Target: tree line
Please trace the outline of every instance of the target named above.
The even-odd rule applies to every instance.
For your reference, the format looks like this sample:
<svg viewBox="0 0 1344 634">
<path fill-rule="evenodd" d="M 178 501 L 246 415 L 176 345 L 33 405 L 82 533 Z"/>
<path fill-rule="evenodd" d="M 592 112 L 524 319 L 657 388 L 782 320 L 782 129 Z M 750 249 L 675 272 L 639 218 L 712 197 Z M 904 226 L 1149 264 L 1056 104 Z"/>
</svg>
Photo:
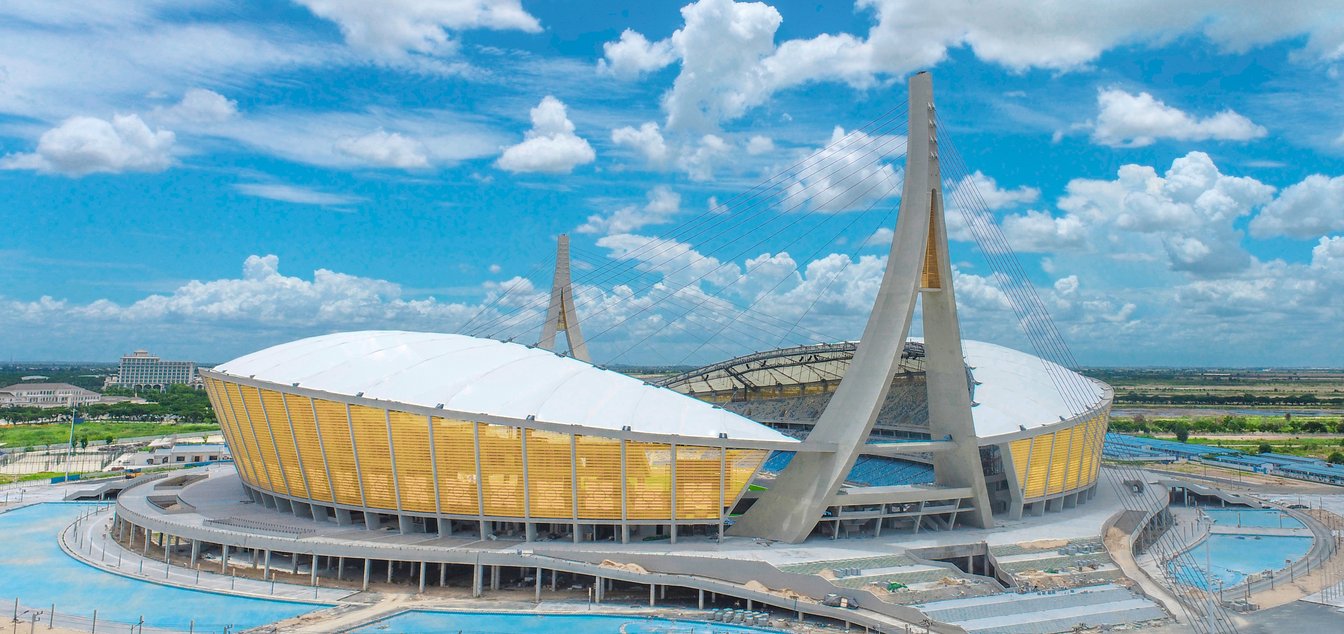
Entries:
<svg viewBox="0 0 1344 634">
<path fill-rule="evenodd" d="M 148 403 L 102 403 L 83 405 L 78 408 L 81 419 L 94 420 L 160 421 L 171 420 L 194 423 L 216 423 L 216 419 L 205 392 L 185 385 L 173 385 L 162 391 L 151 389 L 137 392 L 124 388 L 109 388 L 105 394 L 115 396 L 140 396 Z M 20 406 L 0 409 L 0 418 L 12 422 L 40 422 L 69 420 L 70 412 L 69 408 L 47 408 Z"/>
</svg>

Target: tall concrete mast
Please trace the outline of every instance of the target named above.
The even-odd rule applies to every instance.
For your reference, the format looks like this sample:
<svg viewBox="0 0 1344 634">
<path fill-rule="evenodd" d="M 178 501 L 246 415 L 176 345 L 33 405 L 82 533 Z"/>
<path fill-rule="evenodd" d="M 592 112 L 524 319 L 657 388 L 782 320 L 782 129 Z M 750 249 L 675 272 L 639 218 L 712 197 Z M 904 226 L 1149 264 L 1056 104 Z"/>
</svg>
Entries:
<svg viewBox="0 0 1344 634">
<path fill-rule="evenodd" d="M 732 528 L 731 533 L 798 543 L 807 538 L 828 506 L 843 506 L 845 496 L 839 491 L 866 443 L 898 368 L 917 302 L 922 297 L 930 439 L 952 443 L 933 453 L 936 484 L 927 491 L 928 499 L 939 499 L 940 490 L 962 490 L 975 509 L 962 514 L 961 521 L 978 527 L 992 527 L 992 518 L 971 411 L 970 393 L 960 336 L 946 237 L 931 76 L 921 72 L 909 79 L 909 132 L 903 193 L 888 264 L 869 320 L 846 374 L 805 443 L 836 448 L 831 450 L 800 451 L 770 487 Z M 873 493 L 879 500 L 890 491 L 893 500 L 909 501 L 910 491 L 898 492 L 898 487 L 875 487 Z"/>
<path fill-rule="evenodd" d="M 561 234 L 558 239 L 556 261 L 550 302 L 546 319 L 538 346 L 550 350 L 556 350 L 556 336 L 559 331 L 563 331 L 569 346 L 571 357 L 587 362 L 591 361 L 580 327 L 578 316 L 575 307 L 572 287 L 569 248 L 569 240 L 567 234 Z"/>
</svg>

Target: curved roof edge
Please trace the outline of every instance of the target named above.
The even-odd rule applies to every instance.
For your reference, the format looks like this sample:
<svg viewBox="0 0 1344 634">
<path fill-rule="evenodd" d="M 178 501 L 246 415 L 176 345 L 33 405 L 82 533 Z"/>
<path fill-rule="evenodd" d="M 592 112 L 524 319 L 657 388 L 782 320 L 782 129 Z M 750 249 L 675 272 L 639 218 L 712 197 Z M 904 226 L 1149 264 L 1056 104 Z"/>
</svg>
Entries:
<svg viewBox="0 0 1344 634">
<path fill-rule="evenodd" d="M 688 396 L 540 348 L 453 334 L 398 331 L 354 331 L 311 337 L 267 348 L 216 366 L 211 374 L 278 386 L 283 391 L 327 395 L 393 409 L 400 403 L 415 411 L 579 433 L 589 430 L 605 436 L 654 436 L 722 444 L 796 445 L 798 441 L 749 419 Z"/>
</svg>

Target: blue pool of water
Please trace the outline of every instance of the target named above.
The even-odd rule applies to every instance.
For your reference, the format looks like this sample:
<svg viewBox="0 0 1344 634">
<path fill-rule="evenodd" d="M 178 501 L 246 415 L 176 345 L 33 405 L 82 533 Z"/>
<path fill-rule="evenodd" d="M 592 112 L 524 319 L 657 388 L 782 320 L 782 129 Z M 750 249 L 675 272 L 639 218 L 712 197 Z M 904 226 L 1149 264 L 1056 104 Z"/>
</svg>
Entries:
<svg viewBox="0 0 1344 634">
<path fill-rule="evenodd" d="M 147 627 L 187 630 L 190 623 L 195 620 L 195 631 L 218 632 L 232 624 L 234 631 L 257 626 L 311 611 L 320 607 L 309 604 L 232 596 L 175 588 L 127 578 L 105 572 L 74 559 L 61 550 L 58 544 L 58 533 L 90 507 L 82 504 L 48 503 L 21 508 L 0 514 L 0 533 L 5 539 L 5 548 L 0 548 L 0 598 L 8 599 L 10 606 L 16 597 L 23 606 L 46 610 L 54 603 L 58 613 L 88 617 L 97 609 L 99 622 L 136 623 L 142 615 Z"/>
<path fill-rule="evenodd" d="M 1260 528 L 1306 528 L 1300 521 L 1286 514 L 1274 509 L 1232 509 L 1205 509 L 1204 512 L 1217 524 L 1225 526 L 1234 526 Z"/>
<path fill-rule="evenodd" d="M 551 634 L 558 632 L 605 634 L 719 634 L 736 634 L 774 632 L 779 630 L 755 628 L 716 623 L 689 621 L 679 621 L 639 616 L 585 615 L 551 615 L 422 611 L 408 611 L 351 631 L 351 634 L 409 634 L 450 632 L 464 634 Z"/>
<path fill-rule="evenodd" d="M 1302 558 L 1310 549 L 1313 538 L 1306 536 L 1232 535 L 1214 534 L 1189 551 L 1185 561 L 1194 565 L 1179 564 L 1174 561 L 1169 564 L 1169 571 L 1180 582 L 1186 585 L 1206 589 L 1221 582 L 1222 587 L 1232 587 L 1251 575 L 1285 567 L 1285 560 L 1296 560 Z M 1204 571 L 1206 561 L 1210 563 L 1208 572 Z"/>
</svg>

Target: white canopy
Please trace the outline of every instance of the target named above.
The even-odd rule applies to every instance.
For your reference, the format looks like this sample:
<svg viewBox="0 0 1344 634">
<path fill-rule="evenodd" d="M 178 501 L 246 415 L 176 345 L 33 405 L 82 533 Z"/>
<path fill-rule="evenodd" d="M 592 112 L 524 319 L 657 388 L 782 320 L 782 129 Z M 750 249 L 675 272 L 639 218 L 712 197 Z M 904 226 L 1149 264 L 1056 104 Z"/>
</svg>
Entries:
<svg viewBox="0 0 1344 634">
<path fill-rule="evenodd" d="M 628 376 L 538 348 L 454 334 L 395 331 L 353 331 L 313 337 L 271 347 L 219 365 L 213 371 L 287 386 L 297 382 L 301 387 L 349 396 L 356 396 L 434 408 L 440 403 L 448 410 L 524 420 L 529 414 L 539 421 L 617 431 L 628 425 L 631 431 L 694 438 L 717 438 L 721 432 L 731 439 L 798 442 L 756 422 L 669 389 L 652 386 Z"/>
<path fill-rule="evenodd" d="M 985 438 L 1018 432 L 1024 427 L 1029 430 L 1060 423 L 1062 419 L 1069 419 L 1082 412 L 1076 410 L 1096 407 L 1105 397 L 1104 386 L 1069 369 L 1033 355 L 987 342 L 963 340 L 963 351 L 974 378 L 979 383 L 973 392 L 977 404 L 972 411 L 978 438 Z"/>
</svg>

